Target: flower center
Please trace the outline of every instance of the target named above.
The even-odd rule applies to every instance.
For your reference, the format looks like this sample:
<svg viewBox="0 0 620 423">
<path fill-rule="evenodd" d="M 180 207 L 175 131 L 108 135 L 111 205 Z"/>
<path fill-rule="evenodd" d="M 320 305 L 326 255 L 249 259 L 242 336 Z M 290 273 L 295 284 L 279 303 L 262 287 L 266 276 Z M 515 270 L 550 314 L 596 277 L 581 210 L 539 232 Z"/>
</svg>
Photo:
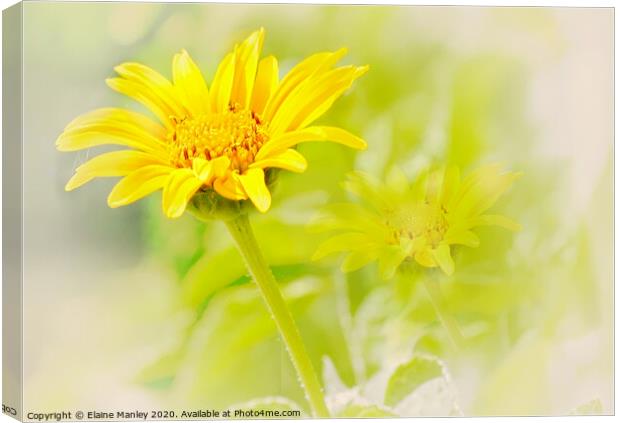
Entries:
<svg viewBox="0 0 620 423">
<path fill-rule="evenodd" d="M 236 110 L 232 108 L 228 111 L 218 114 L 210 114 L 178 120 L 174 131 L 170 136 L 170 160 L 175 166 L 188 168 L 192 166 L 193 159 L 200 158 L 210 160 L 226 155 L 230 160 L 230 168 L 243 173 L 253 161 L 257 152 L 268 139 L 266 130 L 259 119 L 253 112 L 246 110 Z"/>
<path fill-rule="evenodd" d="M 392 228 L 392 243 L 400 243 L 401 238 L 407 238 L 414 241 L 423 241 L 424 245 L 428 245 L 434 248 L 439 244 L 448 228 L 448 224 L 444 213 L 440 206 L 421 203 L 402 208 L 389 214 L 386 222 L 388 227 Z"/>
</svg>

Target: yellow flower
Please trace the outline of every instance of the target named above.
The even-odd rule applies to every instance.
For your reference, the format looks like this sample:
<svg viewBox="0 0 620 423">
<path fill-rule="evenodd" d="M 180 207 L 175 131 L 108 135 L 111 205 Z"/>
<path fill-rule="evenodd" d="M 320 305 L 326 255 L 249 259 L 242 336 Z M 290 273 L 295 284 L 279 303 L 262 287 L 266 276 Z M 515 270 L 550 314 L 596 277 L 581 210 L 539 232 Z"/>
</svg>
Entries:
<svg viewBox="0 0 620 423">
<path fill-rule="evenodd" d="M 451 254 L 451 245 L 479 246 L 479 239 L 472 229 L 479 226 L 496 225 L 512 230 L 519 230 L 518 224 L 504 216 L 486 213 L 520 174 L 512 172 L 504 172 L 499 165 L 489 165 L 477 169 L 462 180 L 458 168 L 454 167 L 423 172 L 411 185 L 401 173 L 394 172 L 386 184 L 382 184 L 359 172 L 351 174 L 345 184 L 346 189 L 363 200 L 365 204 L 349 203 L 328 205 L 313 223 L 319 230 L 333 230 L 341 232 L 323 243 L 312 258 L 316 260 L 333 253 L 350 252 L 342 264 L 342 270 L 346 272 L 358 269 L 377 259 L 383 277 L 388 280 L 404 261 L 413 261 L 427 268 L 440 267 L 448 276 L 454 272 L 454 264 Z"/>
<path fill-rule="evenodd" d="M 127 205 L 159 189 L 163 189 L 163 211 L 169 218 L 180 217 L 196 192 L 215 192 L 229 200 L 251 200 L 260 212 L 268 211 L 271 203 L 271 195 L 266 183 L 271 169 L 279 168 L 302 173 L 308 164 L 305 159 L 294 147 L 300 143 L 310 141 L 333 141 L 360 150 L 366 147 L 365 141 L 340 128 L 325 126 L 309 126 L 318 118 L 367 70 L 367 66 L 333 66 L 345 53 L 345 49 L 314 54 L 298 64 L 280 81 L 277 58 L 270 56 L 260 59 L 264 35 L 263 29 L 253 33 L 221 61 L 209 89 L 200 70 L 185 50 L 175 55 L 172 64 L 172 82 L 151 68 L 137 63 L 125 63 L 114 68 L 119 75 L 106 81 L 111 88 L 143 104 L 157 117 L 158 122 L 133 111 L 117 108 L 98 109 L 77 118 L 67 126 L 55 143 L 60 151 L 75 151 L 105 144 L 121 145 L 130 148 L 99 155 L 77 168 L 75 174 L 66 185 L 66 190 L 72 190 L 97 177 L 123 177 L 113 189 L 108 198 L 109 207 L 117 207 Z"/>
</svg>

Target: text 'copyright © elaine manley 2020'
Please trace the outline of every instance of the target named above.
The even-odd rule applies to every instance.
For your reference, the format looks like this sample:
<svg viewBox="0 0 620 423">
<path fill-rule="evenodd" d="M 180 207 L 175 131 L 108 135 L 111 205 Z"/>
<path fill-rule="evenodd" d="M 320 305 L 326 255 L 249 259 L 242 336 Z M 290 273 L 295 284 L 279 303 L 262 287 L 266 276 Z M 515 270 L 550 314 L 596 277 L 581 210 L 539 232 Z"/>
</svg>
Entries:
<svg viewBox="0 0 620 423">
<path fill-rule="evenodd" d="M 301 417 L 301 412 L 297 410 L 245 409 L 229 409 L 225 410 L 203 409 L 196 410 L 184 410 L 180 411 L 168 410 L 144 410 L 122 411 L 96 411 L 98 410 L 80 411 L 29 412 L 25 414 L 27 420 L 39 422 L 89 420 L 155 420 L 178 419 L 189 419 L 193 420 L 202 419 L 235 418 L 266 418 L 289 417 Z"/>
</svg>

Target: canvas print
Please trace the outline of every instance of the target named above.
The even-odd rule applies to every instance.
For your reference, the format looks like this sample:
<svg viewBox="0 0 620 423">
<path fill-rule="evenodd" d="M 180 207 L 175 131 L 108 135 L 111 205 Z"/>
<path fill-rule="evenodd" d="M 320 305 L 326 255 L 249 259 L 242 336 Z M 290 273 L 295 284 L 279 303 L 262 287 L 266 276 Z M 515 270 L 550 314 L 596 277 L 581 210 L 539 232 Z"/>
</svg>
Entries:
<svg viewBox="0 0 620 423">
<path fill-rule="evenodd" d="M 364 417 L 613 415 L 613 8 L 594 8 L 88 2 L 26 2 L 4 12 L 5 86 L 5 99 L 4 172 L 4 294 L 3 411 L 21 420 L 129 420 Z"/>
</svg>

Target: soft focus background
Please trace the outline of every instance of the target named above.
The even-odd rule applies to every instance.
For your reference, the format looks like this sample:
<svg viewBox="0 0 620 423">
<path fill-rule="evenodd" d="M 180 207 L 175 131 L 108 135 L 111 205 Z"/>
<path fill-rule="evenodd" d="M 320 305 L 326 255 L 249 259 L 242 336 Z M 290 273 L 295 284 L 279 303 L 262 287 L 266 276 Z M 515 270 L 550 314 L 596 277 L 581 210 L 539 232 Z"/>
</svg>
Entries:
<svg viewBox="0 0 620 423">
<path fill-rule="evenodd" d="M 57 153 L 53 143 L 68 122 L 81 113 L 103 106 L 141 107 L 108 89 L 103 81 L 121 61 L 141 61 L 170 77 L 172 54 L 186 47 L 210 81 L 218 62 L 231 47 L 259 26 L 267 29 L 264 53 L 278 56 L 282 73 L 312 52 L 348 47 L 347 63 L 370 64 L 371 70 L 323 119 L 365 136 L 370 148 L 360 154 L 335 144 L 300 145 L 311 166 L 304 175 L 282 174 L 270 213 L 254 218 L 258 238 L 289 301 L 332 404 L 344 414 L 454 415 L 613 414 L 612 149 L 612 55 L 613 13 L 612 9 L 243 5 L 73 3 L 25 3 L 24 8 L 25 229 L 24 328 L 25 411 L 228 408 L 237 403 L 308 410 L 286 354 L 222 224 L 201 225 L 188 216 L 172 222 L 162 217 L 159 194 L 121 210 L 108 209 L 105 200 L 114 180 L 99 180 L 68 194 L 62 187 L 88 153 Z M 396 164 L 411 175 L 427 163 L 455 163 L 466 169 L 495 160 L 525 174 L 496 207 L 522 224 L 523 230 L 515 235 L 492 227 L 481 231 L 481 248 L 458 250 L 456 275 L 441 280 L 444 310 L 455 317 L 468 341 L 462 349 L 453 350 L 418 279 L 382 282 L 373 266 L 345 276 L 338 271 L 338 260 L 311 262 L 309 256 L 326 235 L 308 232 L 307 222 L 322 204 L 346 198 L 339 183 L 354 167 L 382 177 Z"/>
</svg>

